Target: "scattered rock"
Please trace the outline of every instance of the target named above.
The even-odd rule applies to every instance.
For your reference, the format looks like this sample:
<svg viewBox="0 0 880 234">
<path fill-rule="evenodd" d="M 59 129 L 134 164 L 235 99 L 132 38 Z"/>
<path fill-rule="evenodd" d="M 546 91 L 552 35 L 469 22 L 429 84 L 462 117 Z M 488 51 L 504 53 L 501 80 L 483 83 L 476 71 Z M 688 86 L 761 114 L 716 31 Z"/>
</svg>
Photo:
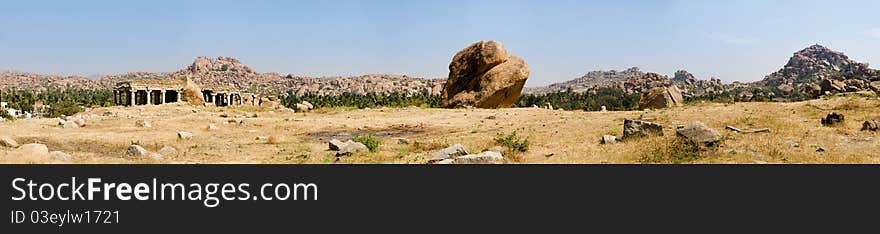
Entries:
<svg viewBox="0 0 880 234">
<path fill-rule="evenodd" d="M 787 140 L 783 142 L 782 143 L 782 144 L 793 148 L 798 148 L 799 146 L 800 145 L 796 142 L 792 140 Z"/>
<path fill-rule="evenodd" d="M 650 122 L 645 121 L 625 119 L 623 129 L 624 127 L 623 135 L 622 139 L 625 140 L 634 137 L 657 136 L 663 136 L 663 129 L 662 125 Z"/>
<path fill-rule="evenodd" d="M 71 160 L 72 157 L 70 155 L 60 151 L 53 151 L 48 153 L 48 156 L 50 159 L 63 161 L 67 161 Z"/>
<path fill-rule="evenodd" d="M 4 136 L 0 136 L 0 146 L 14 148 L 19 146 L 17 142 L 15 140 L 10 137 Z"/>
<path fill-rule="evenodd" d="M 435 163 L 436 164 L 455 164 L 455 159 L 445 159 L 441 160 Z"/>
<path fill-rule="evenodd" d="M 677 136 L 682 137 L 686 139 L 692 143 L 703 146 L 715 146 L 722 138 L 722 136 L 717 130 L 710 128 L 701 122 L 693 122 L 688 125 L 684 127 L 680 128 L 676 131 Z"/>
<path fill-rule="evenodd" d="M 337 151 L 336 156 L 345 156 L 350 155 L 357 152 L 369 150 L 364 144 L 350 140 L 346 142 L 342 142 L 336 139 L 330 140 L 328 145 L 329 149 L 333 151 Z"/>
<path fill-rule="evenodd" d="M 148 157 L 149 158 L 153 160 L 159 161 L 164 160 L 164 158 L 163 154 L 157 153 L 150 153 Z"/>
<path fill-rule="evenodd" d="M 367 146 L 359 142 L 355 142 L 350 140 L 344 143 L 344 145 L 340 147 L 336 154 L 338 156 L 344 156 L 351 155 L 357 152 L 365 151 L 369 150 Z"/>
<path fill-rule="evenodd" d="M 267 136 L 259 136 L 255 138 L 255 140 L 262 141 L 266 141 L 270 138 Z"/>
<path fill-rule="evenodd" d="M 465 48 L 456 54 L 449 65 L 449 75 L 441 95 L 441 103 L 444 108 L 452 108 L 466 106 L 473 106 L 479 108 L 504 108 L 511 107 L 519 98 L 524 85 L 531 72 L 524 60 L 516 56 L 508 55 L 506 49 L 499 41 L 480 41 Z"/>
<path fill-rule="evenodd" d="M 819 146 L 821 147 L 817 147 L 816 152 L 826 152 L 827 150 L 823 147 Z"/>
<path fill-rule="evenodd" d="M 462 144 L 456 144 L 436 152 L 432 154 L 432 156 L 429 161 L 430 162 L 434 162 L 459 156 L 463 156 L 468 154 L 468 153 Z"/>
<path fill-rule="evenodd" d="M 221 113 L 219 116 L 222 118 L 227 118 L 230 116 L 226 113 Z"/>
<path fill-rule="evenodd" d="M 142 147 L 138 145 L 131 145 L 127 150 L 127 156 L 132 157 L 144 157 L 148 156 L 148 151 Z"/>
<path fill-rule="evenodd" d="M 612 144 L 617 142 L 617 137 L 612 135 L 603 135 L 601 141 L 602 144 Z"/>
<path fill-rule="evenodd" d="M 151 128 L 152 126 L 150 122 L 146 120 L 137 120 L 135 125 L 138 127 L 145 128 Z"/>
<path fill-rule="evenodd" d="M 607 110 L 606 106 L 601 106 L 600 112 L 601 111 L 602 112 L 606 112 Z"/>
<path fill-rule="evenodd" d="M 164 147 L 160 149 L 157 153 L 163 155 L 174 155 L 178 153 L 177 149 L 171 146 L 164 146 Z"/>
<path fill-rule="evenodd" d="M 487 151 L 474 155 L 468 155 L 456 157 L 454 161 L 455 164 L 493 164 L 504 159 L 501 153 L 491 151 Z"/>
<path fill-rule="evenodd" d="M 85 119 L 81 118 L 77 118 L 72 121 L 79 127 L 84 127 L 86 126 L 86 122 Z"/>
<path fill-rule="evenodd" d="M 314 105 L 307 101 L 302 101 L 304 102 L 299 103 L 304 105 L 310 110 L 311 110 L 315 108 Z"/>
<path fill-rule="evenodd" d="M 341 141 L 336 139 L 333 139 L 329 141 L 329 149 L 333 151 L 339 151 L 345 144 L 345 143 Z"/>
<path fill-rule="evenodd" d="M 834 112 L 832 112 L 824 118 L 821 119 L 821 121 L 822 125 L 827 126 L 835 126 L 840 124 L 844 122 L 845 118 L 844 115 Z"/>
<path fill-rule="evenodd" d="M 869 120 L 864 122 L 861 129 L 863 131 L 874 131 L 874 132 L 878 131 L 879 128 L 880 130 L 880 119 L 872 119 L 874 120 Z"/>
<path fill-rule="evenodd" d="M 207 127 L 207 130 L 210 131 L 215 131 L 220 129 L 219 127 L 213 124 L 209 124 Z"/>
<path fill-rule="evenodd" d="M 191 139 L 193 136 L 193 134 L 189 132 L 184 132 L 182 131 L 177 133 L 179 139 L 186 140 Z"/>
<path fill-rule="evenodd" d="M 405 138 L 398 138 L 397 141 L 398 139 L 398 144 L 405 145 L 407 145 L 411 143 L 411 141 L 409 139 Z"/>
<path fill-rule="evenodd" d="M 11 150 L 11 155 L 15 155 L 23 157 L 47 158 L 49 153 L 47 145 L 41 144 L 31 143 L 33 144 L 26 144 L 22 145 L 18 148 L 12 151 Z"/>
<path fill-rule="evenodd" d="M 296 110 L 298 110 L 300 112 L 305 112 L 309 111 L 308 107 L 302 104 L 295 104 Z"/>
<path fill-rule="evenodd" d="M 819 85 L 821 88 L 822 92 L 827 92 L 834 93 L 843 92 L 847 90 L 845 90 L 846 84 L 840 81 L 836 80 L 827 79 L 823 79 Z"/>
</svg>

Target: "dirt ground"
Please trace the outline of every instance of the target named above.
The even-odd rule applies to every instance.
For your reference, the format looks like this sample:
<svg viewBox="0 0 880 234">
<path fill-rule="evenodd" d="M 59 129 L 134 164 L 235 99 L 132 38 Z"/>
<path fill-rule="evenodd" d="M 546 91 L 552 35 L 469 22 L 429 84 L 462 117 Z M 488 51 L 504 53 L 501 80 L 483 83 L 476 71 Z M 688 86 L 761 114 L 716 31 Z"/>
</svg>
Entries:
<svg viewBox="0 0 880 234">
<path fill-rule="evenodd" d="M 72 159 L 68 161 L 12 156 L 9 148 L 0 148 L 0 163 L 78 163 L 95 164 L 114 163 L 207 164 L 244 163 L 291 164 L 371 163 L 425 164 L 431 153 L 455 143 L 462 143 L 472 154 L 495 147 L 495 136 L 515 132 L 530 142 L 529 150 L 523 153 L 505 152 L 505 163 L 551 164 L 712 163 L 735 164 L 774 163 L 880 163 L 880 143 L 875 133 L 860 130 L 863 121 L 880 116 L 880 99 L 861 97 L 842 97 L 793 103 L 703 103 L 659 110 L 612 112 L 567 111 L 525 108 L 491 110 L 479 109 L 425 109 L 421 108 L 339 109 L 321 109 L 308 113 L 294 113 L 288 110 L 268 110 L 255 107 L 198 107 L 176 104 L 151 106 L 98 108 L 79 114 L 87 119 L 87 127 L 68 129 L 57 126 L 58 119 L 32 119 L 0 122 L 0 136 L 9 136 L 20 144 L 39 143 L 47 145 L 50 151 L 61 151 L 71 155 Z M 697 157 L 680 160 L 657 159 L 657 155 L 674 152 L 675 127 L 698 120 L 723 133 L 724 139 L 718 148 L 700 150 Z M 605 145 L 600 143 L 601 136 L 606 134 L 620 136 L 626 118 L 647 120 L 664 125 L 665 136 L 640 139 Z M 358 153 L 348 157 L 337 157 L 328 149 L 327 142 L 334 138 L 344 140 L 362 134 L 372 134 L 382 142 L 377 152 Z M 160 159 L 126 157 L 126 150 L 133 142 L 154 153 L 166 145 L 178 149 L 176 154 L 165 155 Z M 833 111 L 846 115 L 846 124 L 836 127 L 823 127 L 819 119 Z M 723 129 L 729 125 L 744 129 L 771 128 L 770 133 L 742 134 Z M 194 133 L 193 139 L 182 140 L 177 137 L 178 130 Z M 151 128 L 136 127 L 136 120 L 149 120 Z M 207 130 L 209 123 L 218 126 L 220 130 Z M 409 139 L 409 145 L 399 142 L 400 138 Z"/>
</svg>

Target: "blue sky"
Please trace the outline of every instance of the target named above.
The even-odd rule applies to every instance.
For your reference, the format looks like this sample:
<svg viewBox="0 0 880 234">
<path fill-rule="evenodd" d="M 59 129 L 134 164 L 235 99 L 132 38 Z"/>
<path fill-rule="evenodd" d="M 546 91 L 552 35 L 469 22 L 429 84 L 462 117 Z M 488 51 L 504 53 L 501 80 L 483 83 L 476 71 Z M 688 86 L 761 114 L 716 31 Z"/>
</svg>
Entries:
<svg viewBox="0 0 880 234">
<path fill-rule="evenodd" d="M 534 86 L 572 79 L 592 70 L 624 69 L 632 66 L 669 75 L 679 69 L 687 69 L 700 78 L 717 77 L 727 82 L 757 80 L 781 67 L 795 51 L 816 43 L 846 52 L 852 59 L 873 64 L 880 63 L 880 1 L 659 1 L 557 1 L 553 0 L 533 1 L 383 0 L 363 1 L 341 0 L 310 1 L 24 1 L 3 0 L 0 10 L 0 69 L 64 75 L 93 75 L 140 71 L 174 71 L 182 68 L 199 55 L 235 57 L 259 71 L 310 76 L 344 76 L 377 73 L 400 74 L 422 77 L 446 77 L 448 62 L 456 52 L 473 42 L 481 40 L 499 40 L 505 44 L 509 52 L 524 58 L 531 67 L 532 75 L 527 85 Z"/>
</svg>

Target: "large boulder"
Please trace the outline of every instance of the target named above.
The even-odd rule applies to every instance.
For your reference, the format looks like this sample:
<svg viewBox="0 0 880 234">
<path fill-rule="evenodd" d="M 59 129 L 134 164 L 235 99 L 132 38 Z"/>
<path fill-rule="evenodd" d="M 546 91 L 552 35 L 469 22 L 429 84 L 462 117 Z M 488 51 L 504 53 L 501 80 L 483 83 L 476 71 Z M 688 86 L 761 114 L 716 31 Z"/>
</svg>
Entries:
<svg viewBox="0 0 880 234">
<path fill-rule="evenodd" d="M 205 102 L 201 88 L 194 82 L 188 77 L 187 77 L 185 81 L 185 86 L 183 90 L 182 96 L 189 104 L 194 105 L 203 105 Z"/>
<path fill-rule="evenodd" d="M 650 122 L 645 121 L 625 119 L 623 129 L 623 135 L 622 139 L 626 140 L 632 138 L 642 137 L 649 136 L 663 136 L 663 129 L 662 125 Z"/>
<path fill-rule="evenodd" d="M 701 122 L 693 122 L 686 126 L 678 129 L 676 132 L 677 136 L 681 137 L 696 145 L 705 146 L 713 146 L 717 144 L 722 138 L 722 136 L 717 130 L 710 128 Z"/>
<path fill-rule="evenodd" d="M 659 109 L 678 106 L 682 105 L 684 100 L 680 90 L 675 86 L 670 86 L 668 87 L 659 87 L 653 88 L 641 94 L 639 102 L 639 108 L 644 109 Z"/>
<path fill-rule="evenodd" d="M 830 93 L 844 92 L 846 87 L 845 83 L 841 81 L 829 79 L 823 79 L 820 84 L 820 86 L 822 90 L 822 92 L 832 92 Z"/>
<path fill-rule="evenodd" d="M 441 95 L 441 103 L 444 108 L 451 108 L 462 106 L 471 106 L 479 108 L 503 108 L 510 107 L 518 100 L 524 85 L 530 73 L 528 66 L 524 60 L 516 56 L 508 55 L 505 48 L 499 41 L 480 41 L 469 46 L 456 54 L 449 65 L 449 75 Z"/>
</svg>

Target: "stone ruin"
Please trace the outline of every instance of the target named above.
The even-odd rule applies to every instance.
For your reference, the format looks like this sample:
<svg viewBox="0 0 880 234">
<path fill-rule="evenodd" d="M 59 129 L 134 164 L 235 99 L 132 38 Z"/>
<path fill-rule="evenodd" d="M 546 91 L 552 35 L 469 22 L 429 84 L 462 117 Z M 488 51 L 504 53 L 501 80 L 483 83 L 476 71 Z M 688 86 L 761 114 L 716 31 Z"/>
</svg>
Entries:
<svg viewBox="0 0 880 234">
<path fill-rule="evenodd" d="M 185 102 L 186 97 L 183 95 L 186 84 L 186 80 L 139 80 L 135 81 L 127 81 L 118 83 L 114 88 L 113 93 L 113 101 L 114 105 L 130 106 L 145 105 L 159 105 L 169 103 Z M 275 102 L 271 106 L 277 106 L 277 99 L 273 96 L 265 96 L 251 93 L 241 92 L 230 86 L 206 86 L 201 88 L 202 97 L 206 104 L 221 107 L 235 105 L 241 105 L 264 106 L 268 104 L 263 102 Z"/>
</svg>

